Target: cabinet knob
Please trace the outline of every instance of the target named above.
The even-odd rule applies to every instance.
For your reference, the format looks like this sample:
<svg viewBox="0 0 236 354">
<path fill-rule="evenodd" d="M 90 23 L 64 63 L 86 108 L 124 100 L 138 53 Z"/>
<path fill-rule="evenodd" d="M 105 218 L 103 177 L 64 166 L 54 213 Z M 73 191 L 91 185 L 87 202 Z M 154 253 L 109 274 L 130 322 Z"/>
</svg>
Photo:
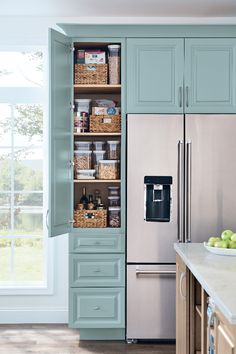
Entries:
<svg viewBox="0 0 236 354">
<path fill-rule="evenodd" d="M 94 273 L 100 273 L 102 271 L 100 269 L 96 269 L 95 268 Z"/>
<path fill-rule="evenodd" d="M 95 306 L 94 308 L 93 306 L 93 310 L 100 310 L 100 307 L 99 306 Z"/>
</svg>

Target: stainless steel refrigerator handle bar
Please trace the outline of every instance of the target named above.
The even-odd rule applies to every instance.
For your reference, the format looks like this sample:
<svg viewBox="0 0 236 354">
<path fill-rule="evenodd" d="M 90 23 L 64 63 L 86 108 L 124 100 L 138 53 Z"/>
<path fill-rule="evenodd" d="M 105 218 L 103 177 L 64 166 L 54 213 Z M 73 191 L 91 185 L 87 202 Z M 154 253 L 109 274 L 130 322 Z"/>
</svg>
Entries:
<svg viewBox="0 0 236 354">
<path fill-rule="evenodd" d="M 172 275 L 176 274 L 176 271 L 174 270 L 167 271 L 155 270 L 146 271 L 142 270 L 136 270 L 136 275 Z"/>
<path fill-rule="evenodd" d="M 186 179 L 186 242 L 191 242 L 191 164 L 192 144 L 189 140 L 186 145 L 187 149 L 186 154 L 186 172 L 187 170 Z"/>
<path fill-rule="evenodd" d="M 183 242 L 183 196 L 184 170 L 184 155 L 183 150 L 184 146 L 183 141 L 179 141 L 178 144 L 178 182 L 177 201 L 177 215 L 178 239 L 179 242 Z"/>
</svg>

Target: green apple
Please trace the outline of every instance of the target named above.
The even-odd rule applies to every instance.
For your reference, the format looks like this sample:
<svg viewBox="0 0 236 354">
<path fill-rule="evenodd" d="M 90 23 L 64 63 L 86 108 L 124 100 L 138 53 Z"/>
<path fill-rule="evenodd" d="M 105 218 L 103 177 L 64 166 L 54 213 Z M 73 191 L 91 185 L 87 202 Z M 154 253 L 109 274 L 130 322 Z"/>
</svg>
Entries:
<svg viewBox="0 0 236 354">
<path fill-rule="evenodd" d="M 229 248 L 234 249 L 236 249 L 236 241 L 230 241 L 229 244 Z"/>
<path fill-rule="evenodd" d="M 231 236 L 231 241 L 232 241 L 236 242 L 236 233 L 233 233 Z"/>
<path fill-rule="evenodd" d="M 210 247 L 214 247 L 215 242 L 220 241 L 221 241 L 221 238 L 217 237 L 210 237 L 208 240 L 207 245 Z"/>
<path fill-rule="evenodd" d="M 215 242 L 215 243 L 214 247 L 219 248 L 227 248 L 228 246 L 228 242 L 226 241 L 220 240 L 222 241 L 219 241 Z"/>
<path fill-rule="evenodd" d="M 230 240 L 232 235 L 233 235 L 233 231 L 229 230 L 226 230 L 222 232 L 221 236 L 222 240 L 227 241 L 225 240 Z"/>
</svg>

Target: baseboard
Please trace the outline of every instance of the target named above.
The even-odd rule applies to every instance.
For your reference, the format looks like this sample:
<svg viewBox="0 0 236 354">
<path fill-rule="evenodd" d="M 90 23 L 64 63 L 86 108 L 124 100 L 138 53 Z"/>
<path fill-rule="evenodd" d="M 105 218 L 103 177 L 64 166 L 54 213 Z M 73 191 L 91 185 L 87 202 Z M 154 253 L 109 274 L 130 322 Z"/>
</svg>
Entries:
<svg viewBox="0 0 236 354">
<path fill-rule="evenodd" d="M 38 323 L 63 323 L 68 323 L 68 308 L 34 308 L 0 308 L 0 324 L 22 324 L 31 323 L 29 324 Z"/>
</svg>

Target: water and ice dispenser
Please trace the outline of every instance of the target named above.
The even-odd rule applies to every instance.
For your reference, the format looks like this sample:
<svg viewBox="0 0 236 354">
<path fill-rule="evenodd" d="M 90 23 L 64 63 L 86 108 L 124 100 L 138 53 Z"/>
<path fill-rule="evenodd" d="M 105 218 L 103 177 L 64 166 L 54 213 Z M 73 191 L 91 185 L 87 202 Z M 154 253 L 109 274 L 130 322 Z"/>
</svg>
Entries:
<svg viewBox="0 0 236 354">
<path fill-rule="evenodd" d="M 144 216 L 144 220 L 154 222 L 170 222 L 171 202 L 171 194 L 172 176 L 144 176 L 144 184 L 145 188 L 144 195 L 144 203 L 145 209 Z"/>
</svg>

